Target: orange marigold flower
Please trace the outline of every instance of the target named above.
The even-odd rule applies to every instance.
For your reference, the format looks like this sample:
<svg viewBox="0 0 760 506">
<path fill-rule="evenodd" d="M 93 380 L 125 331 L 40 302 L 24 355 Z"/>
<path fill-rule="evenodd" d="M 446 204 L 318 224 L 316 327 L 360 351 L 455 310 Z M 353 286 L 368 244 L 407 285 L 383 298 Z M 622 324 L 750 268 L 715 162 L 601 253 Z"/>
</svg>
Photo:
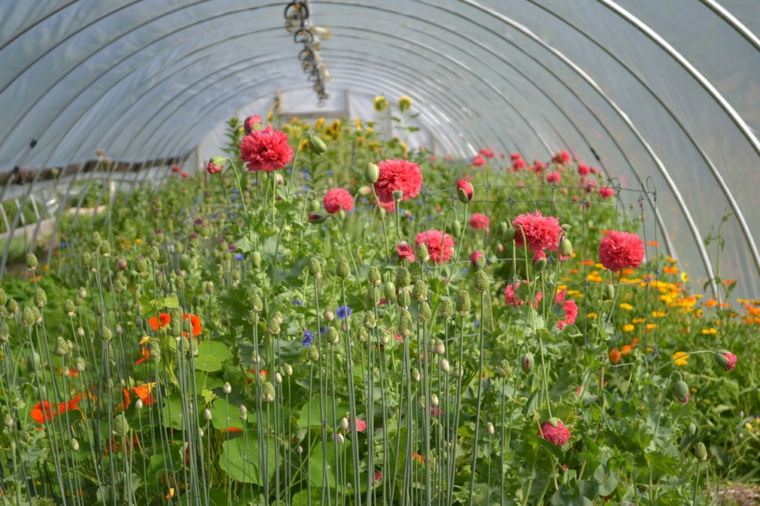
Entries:
<svg viewBox="0 0 760 506">
<path fill-rule="evenodd" d="M 627 356 L 631 353 L 632 349 L 632 346 L 629 344 L 627 344 L 623 346 L 622 347 L 620 351 L 620 352 L 623 357 Z"/>
</svg>

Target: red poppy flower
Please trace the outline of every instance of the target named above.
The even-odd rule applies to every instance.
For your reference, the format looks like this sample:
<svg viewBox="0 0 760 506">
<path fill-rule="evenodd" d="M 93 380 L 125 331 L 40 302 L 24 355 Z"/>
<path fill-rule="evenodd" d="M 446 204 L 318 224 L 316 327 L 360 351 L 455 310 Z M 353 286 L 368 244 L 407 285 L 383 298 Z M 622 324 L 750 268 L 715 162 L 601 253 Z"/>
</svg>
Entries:
<svg viewBox="0 0 760 506">
<path fill-rule="evenodd" d="M 425 244 L 432 260 L 436 263 L 442 263 L 446 262 L 452 257 L 454 248 L 454 239 L 450 235 L 438 230 L 429 230 L 417 234 L 415 241 L 415 245 Z"/>
<path fill-rule="evenodd" d="M 249 171 L 265 171 L 270 172 L 284 168 L 292 159 L 293 155 L 293 151 L 288 142 L 288 136 L 284 132 L 272 129 L 269 125 L 266 129 L 253 131 L 244 137 L 241 142 L 240 149 L 240 156 L 246 163 Z"/>
<path fill-rule="evenodd" d="M 341 210 L 348 211 L 352 210 L 354 205 L 354 197 L 344 188 L 333 188 L 326 192 L 323 198 L 323 204 L 326 211 L 331 214 L 337 213 Z"/>
<path fill-rule="evenodd" d="M 411 245 L 406 242 L 401 242 L 396 245 L 396 250 L 400 261 L 406 260 L 411 263 L 416 262 L 416 257 L 413 249 Z"/>
<path fill-rule="evenodd" d="M 421 190 L 423 179 L 419 165 L 410 161 L 402 160 L 383 160 L 378 163 L 379 173 L 378 179 L 374 184 L 374 188 L 377 194 L 378 199 L 386 210 L 391 210 L 395 209 L 395 205 L 393 192 L 399 190 L 402 192 L 402 201 L 406 201 L 417 196 Z"/>
</svg>

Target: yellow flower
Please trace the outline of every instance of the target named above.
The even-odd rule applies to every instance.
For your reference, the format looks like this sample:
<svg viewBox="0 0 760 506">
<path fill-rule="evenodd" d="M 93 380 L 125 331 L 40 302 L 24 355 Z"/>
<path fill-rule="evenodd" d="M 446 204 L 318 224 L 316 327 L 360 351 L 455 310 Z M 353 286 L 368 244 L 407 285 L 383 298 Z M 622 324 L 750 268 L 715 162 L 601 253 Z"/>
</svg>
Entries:
<svg viewBox="0 0 760 506">
<path fill-rule="evenodd" d="M 649 331 L 655 329 L 657 325 L 653 323 L 648 323 L 650 324 L 646 324 L 645 329 Z"/>
<path fill-rule="evenodd" d="M 622 303 L 619 305 L 620 309 L 627 311 L 631 311 L 633 310 L 633 306 L 630 304 L 626 303 Z"/>
<path fill-rule="evenodd" d="M 271 122 L 272 119 L 274 115 L 273 111 L 268 111 L 267 114 L 267 122 Z"/>
<path fill-rule="evenodd" d="M 315 129 L 319 130 L 323 128 L 325 124 L 325 119 L 324 117 L 320 117 L 316 120 L 314 125 Z"/>
<path fill-rule="evenodd" d="M 383 96 L 376 96 L 373 101 L 374 107 L 374 108 L 377 112 L 381 112 L 385 110 L 386 109 L 388 104 L 387 99 Z"/>
<path fill-rule="evenodd" d="M 689 281 L 689 277 L 687 273 L 685 272 L 681 272 L 680 276 L 680 280 L 684 283 L 686 283 Z"/>
<path fill-rule="evenodd" d="M 412 104 L 412 99 L 409 97 L 404 95 L 404 96 L 399 97 L 398 102 L 399 109 L 402 113 L 407 111 L 411 108 Z"/>
<path fill-rule="evenodd" d="M 654 318 L 662 318 L 666 316 L 666 314 L 664 311 L 654 310 L 656 311 L 652 311 L 651 316 Z"/>
<path fill-rule="evenodd" d="M 135 239 L 135 245 L 137 245 L 138 246 L 143 244 L 143 240 L 139 238 L 137 239 Z"/>
<path fill-rule="evenodd" d="M 635 318 L 631 320 L 632 323 L 637 324 L 641 324 L 645 322 L 646 320 L 643 318 Z"/>
<path fill-rule="evenodd" d="M 629 323 L 630 324 L 625 324 L 623 327 L 623 331 L 626 332 L 632 332 L 635 328 L 635 326 L 634 325 Z"/>
<path fill-rule="evenodd" d="M 713 335 L 717 334 L 717 329 L 713 328 L 705 328 L 701 330 L 701 334 L 706 335 Z"/>
<path fill-rule="evenodd" d="M 597 313 L 593 312 L 591 312 L 587 314 L 587 319 L 592 320 L 596 320 L 597 318 Z"/>
<path fill-rule="evenodd" d="M 676 366 L 684 366 L 688 364 L 689 356 L 687 352 L 678 351 L 671 356 Z"/>
<path fill-rule="evenodd" d="M 361 130 L 362 128 L 362 120 L 359 118 L 355 118 L 354 122 L 354 126 L 356 130 Z"/>
</svg>

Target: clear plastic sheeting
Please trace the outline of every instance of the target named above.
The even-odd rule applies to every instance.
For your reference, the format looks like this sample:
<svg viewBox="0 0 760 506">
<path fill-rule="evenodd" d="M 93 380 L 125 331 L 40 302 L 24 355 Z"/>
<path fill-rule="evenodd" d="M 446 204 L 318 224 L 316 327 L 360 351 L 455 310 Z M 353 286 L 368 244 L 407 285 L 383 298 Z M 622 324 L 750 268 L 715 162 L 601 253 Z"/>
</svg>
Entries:
<svg viewBox="0 0 760 506">
<path fill-rule="evenodd" d="M 215 143 L 223 121 L 235 112 L 264 112 L 279 93 L 285 114 L 318 115 L 328 112 L 372 118 L 368 97 L 410 95 L 423 130 L 415 141 L 458 158 L 470 158 L 479 147 L 521 152 L 528 159 L 545 159 L 558 149 L 569 149 L 580 159 L 599 166 L 621 186 L 621 205 L 642 210 L 650 238 L 661 241 L 699 283 L 715 278 L 738 279 L 740 295 L 760 297 L 760 211 L 752 196 L 760 181 L 760 40 L 760 14 L 755 0 L 465 0 L 310 1 L 311 22 L 331 29 L 334 37 L 319 50 L 330 71 L 329 101 L 321 110 L 296 60 L 299 48 L 283 25 L 285 2 L 238 0 L 63 0 L 52 2 L 0 2 L 0 104 L 5 128 L 0 133 L 0 171 L 70 166 L 94 159 L 100 147 L 114 160 L 136 162 L 201 155 Z M 704 245 L 726 215 L 728 219 L 720 231 L 726 247 L 718 256 L 716 242 Z M 13 198 L 28 199 L 34 191 L 23 191 Z"/>
</svg>

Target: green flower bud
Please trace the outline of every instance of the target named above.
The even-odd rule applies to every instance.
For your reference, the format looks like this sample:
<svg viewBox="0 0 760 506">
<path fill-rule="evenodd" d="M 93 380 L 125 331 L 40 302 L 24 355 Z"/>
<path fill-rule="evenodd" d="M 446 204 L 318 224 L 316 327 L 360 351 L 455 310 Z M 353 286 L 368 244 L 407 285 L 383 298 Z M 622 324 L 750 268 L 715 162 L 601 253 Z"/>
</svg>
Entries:
<svg viewBox="0 0 760 506">
<path fill-rule="evenodd" d="M 66 356 L 70 351 L 67 341 L 61 336 L 57 337 L 55 353 L 60 356 Z"/>
<path fill-rule="evenodd" d="M 400 313 L 399 322 L 399 330 L 400 334 L 404 337 L 410 337 L 413 333 L 414 325 L 414 321 L 412 316 L 410 312 L 406 309 L 402 309 Z"/>
<path fill-rule="evenodd" d="M 562 256 L 571 257 L 573 254 L 573 249 L 571 241 L 564 236 L 560 243 L 560 252 Z"/>
<path fill-rule="evenodd" d="M 484 270 L 478 270 L 475 277 L 475 288 L 479 291 L 484 292 L 490 289 L 490 280 L 487 274 Z"/>
<path fill-rule="evenodd" d="M 86 251 L 82 255 L 82 262 L 85 267 L 89 269 L 93 267 L 93 258 L 91 253 Z"/>
<path fill-rule="evenodd" d="M 428 287 L 426 282 L 421 279 L 417 279 L 414 284 L 413 291 L 413 296 L 416 301 L 422 301 L 427 300 L 428 294 Z"/>
<path fill-rule="evenodd" d="M 418 306 L 418 314 L 419 318 L 423 321 L 429 321 L 432 317 L 432 311 L 430 305 L 425 301 L 421 301 Z"/>
<path fill-rule="evenodd" d="M 502 235 L 505 242 L 508 242 L 513 241 L 516 236 L 516 230 L 510 226 L 508 226 L 506 230 L 505 229 Z"/>
<path fill-rule="evenodd" d="M 0 322 L 0 342 L 8 342 L 9 338 L 9 331 L 8 327 L 4 324 Z"/>
<path fill-rule="evenodd" d="M 521 366 L 523 371 L 527 373 L 533 369 L 534 365 L 534 358 L 532 353 L 528 352 L 521 357 Z"/>
<path fill-rule="evenodd" d="M 309 146 L 312 152 L 318 156 L 320 156 L 327 152 L 327 147 L 324 141 L 318 136 L 310 132 L 308 132 L 308 138 Z"/>
<path fill-rule="evenodd" d="M 112 333 L 109 327 L 103 327 L 102 332 L 102 336 L 104 340 L 109 341 L 112 339 Z"/>
<path fill-rule="evenodd" d="M 22 316 L 22 320 L 24 324 L 29 327 L 33 326 L 36 322 L 35 314 L 31 307 L 24 306 Z"/>
<path fill-rule="evenodd" d="M 316 363 L 319 359 L 319 351 L 318 351 L 316 346 L 311 346 L 306 349 L 307 358 L 313 363 Z"/>
<path fill-rule="evenodd" d="M 79 373 L 83 372 L 86 368 L 86 360 L 82 357 L 80 356 L 75 359 L 75 368 Z"/>
<path fill-rule="evenodd" d="M 309 273 L 316 279 L 321 279 L 322 275 L 321 264 L 320 260 L 315 256 L 311 256 L 309 260 Z"/>
<path fill-rule="evenodd" d="M 366 181 L 373 185 L 379 178 L 379 166 L 373 163 L 371 161 L 367 166 L 365 173 Z"/>
<path fill-rule="evenodd" d="M 471 304 L 469 292 L 463 289 L 458 292 L 456 299 L 456 310 L 459 314 L 463 316 L 469 313 L 471 308 Z"/>
<path fill-rule="evenodd" d="M 105 257 L 109 257 L 111 253 L 111 248 L 109 243 L 107 242 L 102 242 L 99 248 L 101 255 Z"/>
<path fill-rule="evenodd" d="M 375 286 L 379 286 L 382 284 L 382 280 L 380 270 L 375 266 L 371 266 L 368 273 L 368 281 L 370 285 Z"/>
<path fill-rule="evenodd" d="M 674 388 L 674 393 L 676 400 L 682 403 L 687 403 L 690 399 L 690 392 L 688 384 L 684 380 L 680 380 L 675 383 Z"/>
<path fill-rule="evenodd" d="M 258 292 L 254 292 L 251 296 L 251 306 L 252 310 L 256 313 L 261 313 L 263 310 L 263 302 Z"/>
<path fill-rule="evenodd" d="M 452 231 L 455 236 L 460 236 L 462 232 L 462 225 L 460 221 L 458 220 L 454 220 L 452 224 Z"/>
<path fill-rule="evenodd" d="M 457 190 L 457 197 L 460 202 L 465 203 L 465 204 L 470 202 L 471 198 L 471 197 L 465 190 L 465 189 L 458 187 Z"/>
<path fill-rule="evenodd" d="M 615 289 L 614 285 L 610 284 L 606 284 L 604 288 L 603 297 L 602 295 L 603 300 L 613 300 L 615 296 Z"/>
<path fill-rule="evenodd" d="M 698 442 L 695 449 L 695 453 L 698 459 L 702 461 L 706 461 L 708 458 L 708 453 L 706 447 L 703 442 Z"/>
<path fill-rule="evenodd" d="M 374 314 L 372 312 L 368 312 L 366 313 L 365 313 L 363 322 L 365 327 L 369 329 L 371 329 L 375 328 L 377 322 L 376 321 Z"/>
<path fill-rule="evenodd" d="M 396 300 L 396 287 L 394 283 L 389 281 L 384 284 L 383 289 L 385 298 L 389 303 Z"/>
<path fill-rule="evenodd" d="M 36 255 L 33 253 L 28 253 L 26 257 L 26 265 L 28 269 L 33 271 L 34 270 L 38 267 L 38 261 Z"/>
<path fill-rule="evenodd" d="M 281 331 L 279 319 L 273 318 L 271 318 L 268 325 L 267 330 L 270 334 L 274 335 L 278 335 Z"/>
<path fill-rule="evenodd" d="M 454 303 L 451 298 L 447 297 L 441 300 L 441 313 L 443 317 L 447 319 L 453 317 L 455 309 L 454 308 Z"/>
<path fill-rule="evenodd" d="M 411 302 L 411 297 L 409 289 L 400 289 L 398 293 L 398 304 L 405 308 L 409 306 Z"/>
<path fill-rule="evenodd" d="M 137 272 L 142 274 L 144 273 L 148 273 L 149 268 L 147 259 L 141 256 L 136 258 L 135 264 L 135 268 Z"/>
<path fill-rule="evenodd" d="M 398 203 L 402 201 L 403 195 L 403 191 L 398 189 L 392 192 L 392 197 L 393 195 L 394 202 Z"/>
<path fill-rule="evenodd" d="M 261 266 L 262 262 L 262 257 L 260 252 L 256 251 L 253 251 L 251 255 L 252 265 L 253 263 L 254 267 L 258 268 Z"/>
<path fill-rule="evenodd" d="M 336 265 L 336 275 L 340 278 L 345 279 L 350 276 L 350 269 L 349 264 L 346 258 L 342 256 L 338 258 Z"/>
<path fill-rule="evenodd" d="M 547 258 L 543 256 L 535 260 L 533 264 L 536 271 L 540 271 L 544 270 L 547 264 Z"/>
<path fill-rule="evenodd" d="M 114 434 L 120 437 L 124 437 L 130 431 L 130 427 L 128 422 L 123 412 L 115 417 L 113 424 L 113 430 Z"/>
<path fill-rule="evenodd" d="M 417 248 L 417 255 L 421 262 L 426 263 L 428 262 L 430 258 L 428 249 L 426 245 L 424 244 L 420 244 Z"/>
<path fill-rule="evenodd" d="M 411 277 L 409 272 L 407 268 L 403 266 L 399 266 L 396 271 L 396 283 L 400 289 L 409 286 L 411 282 Z"/>
<path fill-rule="evenodd" d="M 7 312 L 8 310 L 9 315 L 14 315 L 18 312 L 19 308 L 19 305 L 15 299 L 11 298 L 7 302 L 6 306 Z"/>
<path fill-rule="evenodd" d="M 38 287 L 35 292 L 34 300 L 35 304 L 39 308 L 43 308 L 47 303 L 47 299 L 45 291 L 41 288 Z"/>
<path fill-rule="evenodd" d="M 333 327 L 329 327 L 327 331 L 326 336 L 327 341 L 331 343 L 332 344 L 338 344 L 339 340 L 339 335 L 337 330 Z"/>
<path fill-rule="evenodd" d="M 404 96 L 399 97 L 398 104 L 399 110 L 403 113 L 407 111 L 411 108 L 412 104 L 412 101 L 410 97 L 404 95 Z"/>
<path fill-rule="evenodd" d="M 72 317 L 75 315 L 76 311 L 76 307 L 73 301 L 67 298 L 64 302 L 64 311 L 67 316 Z"/>
<path fill-rule="evenodd" d="M 263 384 L 262 393 L 262 400 L 269 403 L 274 402 L 276 397 L 276 392 L 275 387 L 272 383 L 267 381 Z"/>
<path fill-rule="evenodd" d="M 8 299 L 7 296 L 6 292 L 1 288 L 0 289 L 0 306 L 4 306 L 7 302 Z"/>
<path fill-rule="evenodd" d="M 285 374 L 285 376 L 293 376 L 293 366 L 289 364 L 286 364 L 282 366 L 282 372 L 286 373 Z"/>
</svg>

